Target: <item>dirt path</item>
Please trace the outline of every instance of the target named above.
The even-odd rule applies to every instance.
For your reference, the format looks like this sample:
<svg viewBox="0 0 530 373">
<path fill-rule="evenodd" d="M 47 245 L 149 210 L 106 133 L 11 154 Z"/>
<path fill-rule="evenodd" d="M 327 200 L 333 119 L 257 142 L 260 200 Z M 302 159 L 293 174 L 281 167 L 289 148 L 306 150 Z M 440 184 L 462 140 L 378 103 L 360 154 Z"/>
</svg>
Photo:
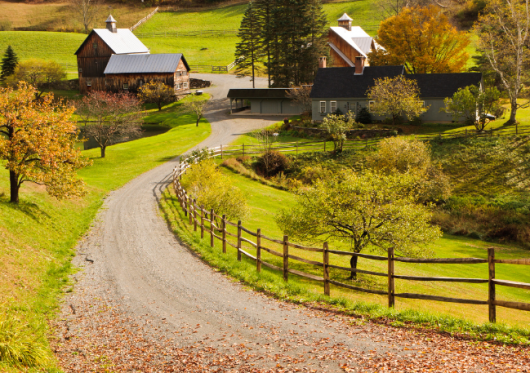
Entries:
<svg viewBox="0 0 530 373">
<path fill-rule="evenodd" d="M 179 243 L 160 216 L 157 204 L 161 192 L 167 185 L 175 161 L 171 161 L 146 173 L 109 195 L 91 231 L 80 245 L 74 263 L 83 268 L 76 276 L 75 291 L 66 297 L 57 333 L 56 352 L 66 372 L 106 371 L 121 372 L 199 372 L 222 371 L 246 372 L 269 371 L 314 371 L 319 372 L 400 370 L 404 371 L 433 369 L 439 371 L 488 371 L 529 371 L 528 350 L 476 345 L 439 335 L 396 329 L 279 302 L 248 290 L 213 270 Z M 227 116 L 226 92 L 229 86 L 241 87 L 250 83 L 231 76 L 213 75 L 215 86 L 209 90 L 213 97 L 213 103 L 207 117 L 212 124 L 212 135 L 198 147 L 226 144 L 243 132 L 265 126 L 282 118 L 276 117 L 259 119 Z M 502 364 L 495 363 L 496 356 L 503 356 Z M 507 370 L 506 361 L 510 361 L 511 367 Z"/>
</svg>

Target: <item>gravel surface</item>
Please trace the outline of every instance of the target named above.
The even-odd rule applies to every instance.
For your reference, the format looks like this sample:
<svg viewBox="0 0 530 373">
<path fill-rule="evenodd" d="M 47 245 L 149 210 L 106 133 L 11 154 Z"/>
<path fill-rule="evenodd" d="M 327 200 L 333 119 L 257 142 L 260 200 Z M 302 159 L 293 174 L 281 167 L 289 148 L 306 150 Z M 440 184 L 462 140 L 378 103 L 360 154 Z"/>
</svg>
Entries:
<svg viewBox="0 0 530 373">
<path fill-rule="evenodd" d="M 54 348 L 64 370 L 71 372 L 296 372 L 403 371 L 469 371 L 530 372 L 529 349 L 470 342 L 435 333 L 394 328 L 315 309 L 297 306 L 277 301 L 249 290 L 212 269 L 189 250 L 170 232 L 158 210 L 159 195 L 168 184 L 170 172 L 177 162 L 173 160 L 138 177 L 108 196 L 91 230 L 79 245 L 74 264 L 82 269 L 76 274 L 74 291 L 66 296 L 60 318 L 57 322 Z M 226 145 L 240 134 L 252 129 L 264 127 L 281 119 L 277 116 L 264 118 L 227 115 L 228 107 L 226 96 L 229 87 L 250 87 L 250 82 L 228 75 L 199 74 L 194 76 L 213 80 L 214 86 L 204 91 L 212 94 L 212 104 L 206 116 L 212 125 L 212 135 L 197 147 Z M 264 86 L 265 80 L 259 80 L 259 85 Z"/>
</svg>

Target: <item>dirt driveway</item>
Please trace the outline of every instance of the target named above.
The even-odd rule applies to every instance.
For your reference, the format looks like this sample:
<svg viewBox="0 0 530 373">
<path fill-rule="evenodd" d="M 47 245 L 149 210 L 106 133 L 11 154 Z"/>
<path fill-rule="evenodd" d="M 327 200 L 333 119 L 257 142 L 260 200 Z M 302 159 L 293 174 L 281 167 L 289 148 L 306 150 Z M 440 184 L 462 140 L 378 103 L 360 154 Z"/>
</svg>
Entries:
<svg viewBox="0 0 530 373">
<path fill-rule="evenodd" d="M 411 371 L 517 371 L 529 371 L 528 350 L 476 344 L 437 334 L 388 327 L 327 312 L 280 302 L 249 290 L 212 269 L 193 254 L 170 232 L 158 209 L 158 198 L 168 183 L 175 161 L 171 161 L 140 176 L 107 197 L 104 205 L 90 232 L 78 247 L 78 254 L 73 263 L 82 268 L 76 276 L 74 292 L 67 295 L 57 327 L 57 340 L 53 346 L 66 372 L 256 372 L 266 371 L 277 372 Z M 261 118 L 229 117 L 226 93 L 229 87 L 248 87 L 250 82 L 226 75 L 212 75 L 215 86 L 208 90 L 213 96 L 213 103 L 207 117 L 212 124 L 212 135 L 198 147 L 226 144 L 243 132 L 279 121 L 279 117 Z"/>
</svg>

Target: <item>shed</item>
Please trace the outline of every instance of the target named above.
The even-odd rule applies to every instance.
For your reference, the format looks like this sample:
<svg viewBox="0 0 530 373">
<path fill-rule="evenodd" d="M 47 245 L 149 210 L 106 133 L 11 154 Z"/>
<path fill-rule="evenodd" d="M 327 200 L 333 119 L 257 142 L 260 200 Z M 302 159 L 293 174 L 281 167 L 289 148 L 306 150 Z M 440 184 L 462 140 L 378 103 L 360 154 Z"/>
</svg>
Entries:
<svg viewBox="0 0 530 373">
<path fill-rule="evenodd" d="M 287 93 L 295 88 L 264 88 L 262 89 L 230 89 L 227 97 L 230 99 L 230 109 L 231 113 L 247 110 L 252 114 L 281 115 L 296 115 L 301 114 L 304 110 L 302 105 L 295 103 L 288 97 Z"/>
<path fill-rule="evenodd" d="M 180 54 L 147 54 L 125 55 L 112 55 L 104 71 L 106 87 L 107 90 L 116 92 L 123 91 L 137 92 L 142 85 L 150 81 L 162 82 L 164 84 L 174 88 L 176 95 L 183 95 L 189 93 L 189 74 L 190 68 L 184 56 Z"/>
</svg>

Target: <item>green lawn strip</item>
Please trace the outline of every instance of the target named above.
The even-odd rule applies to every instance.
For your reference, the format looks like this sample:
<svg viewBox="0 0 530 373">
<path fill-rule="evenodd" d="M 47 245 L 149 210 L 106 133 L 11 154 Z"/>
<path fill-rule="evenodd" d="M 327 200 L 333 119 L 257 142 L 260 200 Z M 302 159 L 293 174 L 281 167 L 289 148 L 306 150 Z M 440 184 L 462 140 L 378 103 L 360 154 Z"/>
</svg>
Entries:
<svg viewBox="0 0 530 373">
<path fill-rule="evenodd" d="M 247 197 L 251 212 L 250 218 L 242 222 L 245 227 L 254 231 L 260 227 L 264 235 L 278 239 L 283 237 L 273 218 L 278 210 L 294 205 L 294 197 L 291 193 L 266 186 L 245 177 L 224 169 L 224 171 L 244 193 Z M 409 292 L 451 297 L 487 300 L 487 284 L 469 284 L 396 280 L 396 293 Z M 396 263 L 396 274 L 417 276 L 446 277 L 487 278 L 487 266 L 483 264 L 467 265 L 448 265 Z M 421 301 L 405 299 L 397 299 L 397 308 L 401 309 L 413 307 L 423 311 L 432 311 L 468 319 L 477 322 L 487 321 L 487 306 L 474 306 L 456 307 L 450 303 Z M 432 245 L 437 257 L 473 257 L 486 258 L 486 248 L 493 244 L 468 238 L 446 235 L 442 239 Z M 525 282 L 530 282 L 530 274 L 525 266 L 497 265 L 497 277 L 502 279 Z M 514 325 L 526 325 L 530 320 L 530 315 L 524 312 L 499 308 L 499 320 Z M 519 289 L 504 287 L 497 287 L 498 299 L 526 302 L 530 302 L 530 293 Z M 353 285 L 386 291 L 387 282 L 385 277 L 379 277 L 361 274 L 359 283 Z M 386 297 L 357 293 L 337 288 L 332 291 L 350 299 L 365 299 L 382 304 L 386 304 Z M 518 257 L 530 257 L 528 251 L 495 244 L 500 249 L 496 256 L 509 258 Z M 372 261 L 360 258 L 358 268 L 372 271 L 386 273 L 386 262 Z M 294 261 L 290 261 L 291 268 L 322 276 L 321 268 Z M 322 254 L 293 249 L 289 249 L 293 255 L 316 261 L 322 262 Z M 332 279 L 347 283 L 348 272 L 331 269 Z M 349 267 L 348 258 L 330 255 L 331 264 Z M 263 259 L 281 267 L 281 259 L 264 251 Z M 323 292 L 320 284 L 308 280 L 307 286 L 318 293 Z M 264 241 L 263 245 L 277 251 L 282 252 L 281 246 L 272 242 Z M 348 245 L 339 243 L 332 243 L 330 247 L 341 250 L 348 250 Z M 255 256 L 255 250 L 247 244 L 248 251 Z M 230 226 L 229 231 L 236 233 L 236 229 Z M 245 234 L 248 239 L 253 238 Z"/>
<path fill-rule="evenodd" d="M 499 323 L 495 324 L 486 323 L 481 324 L 458 317 L 448 316 L 428 307 L 429 311 L 406 308 L 389 309 L 362 294 L 362 298 L 347 297 L 332 286 L 332 297 L 323 296 L 321 284 L 290 274 L 288 283 L 284 281 L 281 272 L 271 270 L 263 266 L 261 274 L 257 272 L 255 262 L 243 256 L 241 263 L 237 261 L 236 250 L 227 244 L 227 254 L 223 254 L 220 242 L 216 239 L 214 248 L 210 247 L 208 233 L 206 232 L 204 241 L 200 239 L 200 230 L 194 232 L 178 203 L 170 187 L 164 194 L 161 203 L 161 210 L 173 229 L 180 239 L 212 266 L 252 287 L 253 289 L 264 292 L 279 299 L 321 307 L 331 307 L 356 317 L 364 317 L 397 326 L 407 326 L 433 329 L 454 334 L 464 335 L 481 340 L 495 340 L 505 343 L 530 343 L 530 330 Z M 252 207 L 253 215 L 252 219 L 243 223 L 248 227 L 263 226 L 270 218 L 270 206 L 285 206 L 287 199 L 280 201 L 270 201 L 266 208 L 262 208 L 263 214 L 255 214 L 257 207 Z M 262 233 L 277 238 L 274 234 L 274 229 L 269 226 Z M 283 195 L 285 192 L 275 190 L 264 197 L 269 200 L 278 192 Z M 263 246 L 273 248 L 268 241 L 262 240 Z M 270 257 L 263 255 L 264 260 L 273 262 Z M 244 249 L 254 254 L 251 249 Z M 250 197 L 250 205 L 254 197 Z M 259 185 L 256 189 L 263 189 Z"/>
<path fill-rule="evenodd" d="M 68 283 L 68 275 L 74 272 L 70 261 L 75 254 L 74 248 L 78 240 L 88 229 L 102 203 L 102 198 L 110 191 L 120 187 L 137 176 L 177 156 L 208 137 L 211 132 L 210 125 L 204 118 L 196 128 L 194 118 L 180 111 L 181 102 L 165 106 L 162 112 L 152 111 L 146 120 L 164 119 L 163 123 L 171 129 L 164 134 L 115 145 L 108 148 L 106 159 L 99 158 L 99 148 L 82 152 L 95 161 L 93 165 L 82 170 L 78 174 L 87 182 L 89 194 L 84 199 L 58 201 L 45 194 L 43 188 L 28 183 L 23 186 L 21 192 L 21 203 L 17 206 L 9 203 L 9 184 L 7 171 L 0 173 L 0 273 L 4 274 L 0 279 L 0 313 L 28 324 L 26 330 L 37 337 L 52 357 L 44 337 L 48 334 L 45 321 L 55 316 L 62 293 Z M 55 368 L 53 358 L 48 367 Z M 9 371 L 13 368 L 1 367 Z M 205 100 L 210 96 L 204 95 Z"/>
</svg>

